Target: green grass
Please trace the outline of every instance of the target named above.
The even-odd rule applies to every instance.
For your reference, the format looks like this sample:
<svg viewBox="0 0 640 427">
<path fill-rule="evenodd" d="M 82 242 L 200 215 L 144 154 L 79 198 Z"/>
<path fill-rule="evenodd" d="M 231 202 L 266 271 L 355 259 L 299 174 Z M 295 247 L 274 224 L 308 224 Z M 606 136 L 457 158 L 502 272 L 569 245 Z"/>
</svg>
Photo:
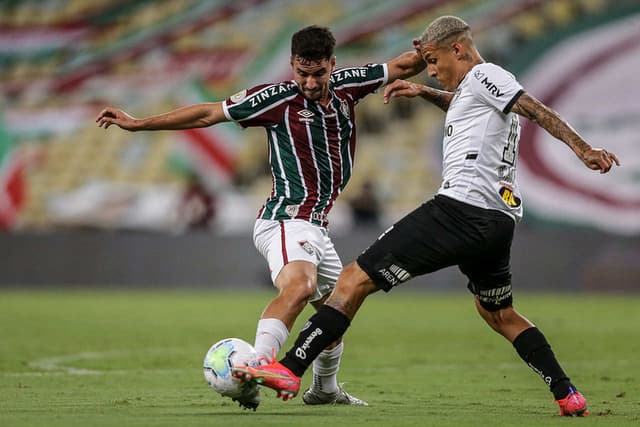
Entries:
<svg viewBox="0 0 640 427">
<path fill-rule="evenodd" d="M 237 336 L 252 342 L 256 320 L 271 293 L 79 292 L 0 292 L 0 426 L 15 426 L 330 426 L 562 426 L 567 425 L 632 426 L 640 425 L 640 303 L 639 296 L 567 295 L 518 295 L 518 308 L 544 331 L 569 374 L 590 401 L 591 416 L 585 419 L 566 419 L 556 416 L 557 408 L 543 382 L 521 362 L 510 345 L 481 322 L 468 295 L 399 292 L 388 295 L 376 294 L 368 299 L 348 333 L 340 377 L 349 391 L 371 403 L 369 407 L 305 407 L 299 398 L 286 403 L 276 399 L 274 393 L 266 389 L 258 412 L 243 411 L 207 388 L 201 369 L 203 356 L 210 345 L 221 338 Z M 307 308 L 296 328 L 311 314 Z"/>
</svg>

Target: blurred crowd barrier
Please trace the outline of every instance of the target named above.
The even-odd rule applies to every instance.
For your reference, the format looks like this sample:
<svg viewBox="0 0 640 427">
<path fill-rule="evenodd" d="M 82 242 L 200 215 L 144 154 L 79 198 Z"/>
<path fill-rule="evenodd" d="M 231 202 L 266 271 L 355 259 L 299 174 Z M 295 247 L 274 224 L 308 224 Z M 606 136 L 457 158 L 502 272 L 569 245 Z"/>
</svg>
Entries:
<svg viewBox="0 0 640 427">
<path fill-rule="evenodd" d="M 545 247 L 558 258 L 573 259 L 573 253 L 591 245 L 583 236 L 599 236 L 587 264 L 575 261 L 576 286 L 598 288 L 602 271 L 628 271 L 630 259 L 638 259 L 637 238 L 640 234 L 640 105 L 637 101 L 640 94 L 640 3 L 635 0 L 395 0 L 328 0 L 320 6 L 309 0 L 156 0 L 6 0 L 0 4 L 0 225 L 0 248 L 11 261 L 20 264 L 16 254 L 36 241 L 45 247 L 58 236 L 68 249 L 91 239 L 92 250 L 101 251 L 100 240 L 124 242 L 129 238 L 159 239 L 171 249 L 182 235 L 191 242 L 249 237 L 256 212 L 272 188 L 263 130 L 242 130 L 232 123 L 192 131 L 129 133 L 115 128 L 100 130 L 93 120 L 105 105 L 119 106 L 135 116 L 153 115 L 191 103 L 220 100 L 254 84 L 290 78 L 289 47 L 291 33 L 308 24 L 328 25 L 337 37 L 337 66 L 386 61 L 407 50 L 432 19 L 443 14 L 456 14 L 469 22 L 483 57 L 511 69 L 527 90 L 560 112 L 593 146 L 604 146 L 618 154 L 624 166 L 603 177 L 586 170 L 564 145 L 524 122 L 518 174 L 527 212 L 521 230 L 534 230 L 526 245 L 540 245 L 540 259 L 547 259 Z M 346 236 L 365 233 L 369 238 L 428 198 L 440 185 L 442 112 L 415 99 L 383 105 L 380 94 L 365 98 L 358 110 L 359 141 L 353 178 L 330 216 L 332 230 L 347 241 L 360 241 Z M 225 250 L 214 242 L 206 249 L 210 257 Z M 18 283 L 21 276 L 5 273 L 1 281 Z M 567 247 L 556 246 L 559 229 L 567 239 Z M 197 237 L 192 230 L 207 230 L 207 236 Z M 433 84 L 423 75 L 414 78 Z M 616 281 L 626 284 L 625 274 Z"/>
<path fill-rule="evenodd" d="M 100 233 L 64 230 L 53 233 L 0 233 L 0 255 L 2 262 L 0 273 L 0 288 L 21 289 L 57 288 L 62 287 L 116 289 L 166 288 L 220 290 L 273 289 L 267 264 L 254 247 L 249 233 L 228 235 L 194 232 L 176 235 L 164 233 L 136 231 Z M 613 236 L 594 230 L 584 230 L 579 233 L 567 228 L 556 229 L 521 226 L 516 234 L 512 252 L 513 285 L 515 294 L 528 291 L 561 292 L 640 292 L 640 265 L 637 261 L 640 250 L 640 241 L 631 237 Z M 467 281 L 457 268 L 453 267 L 413 279 L 393 292 L 419 290 L 465 292 Z M 347 231 L 334 233 L 334 242 L 344 264 L 352 261 L 381 234 L 379 227 L 358 227 Z"/>
</svg>

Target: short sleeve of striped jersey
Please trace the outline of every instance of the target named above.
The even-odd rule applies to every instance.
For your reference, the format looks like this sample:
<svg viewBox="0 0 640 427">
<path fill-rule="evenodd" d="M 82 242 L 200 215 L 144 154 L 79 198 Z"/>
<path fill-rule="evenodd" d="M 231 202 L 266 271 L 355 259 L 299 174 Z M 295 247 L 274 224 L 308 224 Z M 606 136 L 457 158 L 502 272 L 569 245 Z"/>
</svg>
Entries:
<svg viewBox="0 0 640 427">
<path fill-rule="evenodd" d="M 247 89 L 237 93 L 228 98 L 222 103 L 224 113 L 228 120 L 234 121 L 244 127 L 259 126 L 271 126 L 279 123 L 282 119 L 286 102 L 296 97 L 297 93 L 296 86 L 291 82 L 283 82 L 276 84 L 266 84 Z"/>
<path fill-rule="evenodd" d="M 388 73 L 387 64 L 369 64 L 361 67 L 355 67 L 341 68 L 336 70 L 332 73 L 331 80 L 335 90 L 344 90 L 352 96 L 355 102 L 374 92 L 388 82 Z"/>
</svg>

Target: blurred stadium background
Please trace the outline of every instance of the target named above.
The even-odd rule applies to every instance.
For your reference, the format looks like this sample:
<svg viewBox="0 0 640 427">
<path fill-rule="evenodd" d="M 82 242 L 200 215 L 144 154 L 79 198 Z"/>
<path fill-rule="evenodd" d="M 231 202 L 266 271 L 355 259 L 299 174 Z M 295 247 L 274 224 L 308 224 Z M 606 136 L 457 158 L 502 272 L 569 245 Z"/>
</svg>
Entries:
<svg viewBox="0 0 640 427">
<path fill-rule="evenodd" d="M 618 154 L 624 166 L 602 177 L 585 169 L 567 148 L 523 121 L 518 177 L 525 197 L 525 218 L 514 242 L 513 265 L 517 287 L 560 291 L 591 290 L 640 291 L 640 90 L 640 2 L 631 0 L 421 0 L 328 0 L 324 2 L 272 0 L 215 1 L 211 0 L 2 0 L 0 4 L 0 286 L 21 288 L 46 286 L 251 287 L 268 285 L 268 271 L 251 242 L 252 222 L 271 185 L 263 130 L 242 130 L 233 124 L 180 132 L 128 133 L 118 129 L 100 130 L 93 120 L 105 105 L 115 105 L 139 117 L 163 112 L 186 104 L 223 99 L 253 84 L 289 78 L 288 52 L 291 32 L 311 23 L 331 26 L 338 41 L 338 66 L 385 61 L 411 47 L 411 42 L 433 18 L 446 13 L 461 16 L 471 24 L 483 58 L 511 69 L 527 90 L 562 113 L 593 146 L 605 146 Z M 366 98 L 359 110 L 359 140 L 354 177 L 330 217 L 332 232 L 344 262 L 349 262 L 384 229 L 433 194 L 439 185 L 443 113 L 418 101 L 398 101 L 384 107 L 380 94 Z M 464 282 L 454 268 L 413 282 L 411 288 L 464 289 Z"/>
</svg>

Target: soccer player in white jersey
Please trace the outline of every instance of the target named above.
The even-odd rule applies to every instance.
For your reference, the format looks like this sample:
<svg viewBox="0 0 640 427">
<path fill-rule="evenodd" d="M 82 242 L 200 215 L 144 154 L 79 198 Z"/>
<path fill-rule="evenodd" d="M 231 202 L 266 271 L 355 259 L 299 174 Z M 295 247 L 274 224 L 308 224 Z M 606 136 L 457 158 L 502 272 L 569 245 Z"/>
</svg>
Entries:
<svg viewBox="0 0 640 427">
<path fill-rule="evenodd" d="M 255 246 L 268 262 L 273 282 L 279 293 L 265 308 L 258 323 L 254 346 L 259 356 L 268 358 L 277 353 L 284 344 L 297 317 L 308 301 L 319 308 L 333 288 L 343 265 L 327 232 L 327 216 L 351 176 L 356 145 L 355 105 L 363 98 L 390 82 L 417 74 L 425 68 L 425 63 L 417 50 L 406 52 L 387 63 L 337 69 L 334 53 L 335 39 L 327 27 L 309 26 L 295 33 L 292 38 L 290 62 L 294 80 L 256 86 L 240 92 L 221 102 L 196 104 L 148 118 L 136 119 L 119 109 L 110 107 L 103 110 L 96 120 L 101 127 L 107 128 L 113 124 L 130 131 L 187 129 L 214 125 L 221 122 L 234 121 L 243 127 L 258 126 L 265 128 L 269 146 L 269 159 L 273 180 L 273 190 L 258 215 L 253 234 Z M 363 401 L 348 394 L 337 382 L 337 374 L 344 345 L 337 336 L 314 362 L 313 384 L 303 397 L 305 404 L 330 404 L 367 405 Z M 238 402 L 245 408 L 256 409 L 260 401 L 259 389 L 253 385 Z"/>
<path fill-rule="evenodd" d="M 510 250 L 515 223 L 522 217 L 522 201 L 516 182 L 516 163 L 520 127 L 518 115 L 534 121 L 568 146 L 588 168 L 606 173 L 619 161 L 614 153 L 591 147 L 555 112 L 525 92 L 514 76 L 497 65 L 485 63 L 474 45 L 468 24 L 457 17 L 443 16 L 432 22 L 420 38 L 419 49 L 427 65 L 427 73 L 440 83 L 444 91 L 400 80 L 386 87 L 384 95 L 385 102 L 396 96 L 421 97 L 446 111 L 442 184 L 436 196 L 396 223 L 341 273 L 335 288 L 324 305 L 311 318 L 284 359 L 257 368 L 243 367 L 234 370 L 234 375 L 249 381 L 259 381 L 276 390 L 285 401 L 297 394 L 301 375 L 324 346 L 346 331 L 360 306 L 368 295 L 381 289 L 387 292 L 413 277 L 455 265 L 469 278 L 468 288 L 473 295 L 476 308 L 487 324 L 510 342 L 521 357 L 547 384 L 559 405 L 561 416 L 587 416 L 587 403 L 562 369 L 544 336 L 533 323 L 514 310 L 511 287 Z"/>
</svg>

